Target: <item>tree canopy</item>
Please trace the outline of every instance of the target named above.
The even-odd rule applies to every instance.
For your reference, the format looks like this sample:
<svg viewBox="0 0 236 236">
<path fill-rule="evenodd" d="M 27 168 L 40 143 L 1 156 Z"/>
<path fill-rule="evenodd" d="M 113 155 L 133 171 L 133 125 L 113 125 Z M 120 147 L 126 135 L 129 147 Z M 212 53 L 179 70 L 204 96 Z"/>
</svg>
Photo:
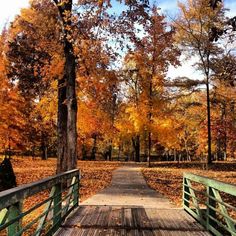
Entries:
<svg viewBox="0 0 236 236">
<path fill-rule="evenodd" d="M 179 12 L 177 18 L 171 20 L 162 13 L 158 5 L 152 5 L 147 1 L 117 1 L 116 4 L 122 4 L 123 11 L 119 13 L 112 11 L 113 1 L 79 1 L 75 3 L 70 0 L 32 0 L 29 7 L 21 11 L 8 28 L 3 29 L 0 39 L 0 148 L 2 152 L 9 150 L 29 155 L 41 155 L 44 160 L 49 155 L 58 157 L 57 172 L 75 168 L 77 159 L 121 159 L 138 161 L 165 160 L 205 160 L 209 163 L 214 159 L 220 159 L 235 156 L 236 119 L 235 108 L 235 38 L 233 18 L 229 20 L 225 15 L 224 4 L 219 1 L 189 0 L 185 3 L 179 3 Z M 194 67 L 199 74 L 199 79 L 174 76 L 166 77 L 170 66 L 178 67 L 185 63 L 184 56 L 188 59 L 193 57 L 198 59 Z"/>
</svg>

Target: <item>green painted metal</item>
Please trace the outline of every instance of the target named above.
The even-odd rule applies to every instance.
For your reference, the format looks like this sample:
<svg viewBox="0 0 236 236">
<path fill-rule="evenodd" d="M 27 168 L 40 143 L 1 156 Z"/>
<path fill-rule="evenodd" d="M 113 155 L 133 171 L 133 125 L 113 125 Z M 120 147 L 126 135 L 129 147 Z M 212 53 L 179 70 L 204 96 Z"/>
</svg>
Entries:
<svg viewBox="0 0 236 236">
<path fill-rule="evenodd" d="M 54 185 L 51 190 L 50 195 L 51 200 L 48 202 L 47 203 L 45 209 L 44 208 L 44 213 L 46 213 L 40 220 L 36 230 L 36 232 L 35 236 L 40 236 L 40 235 L 42 231 L 47 218 L 49 212 L 52 204 L 53 202 L 53 196 L 55 195 L 55 191 L 56 189 Z"/>
<path fill-rule="evenodd" d="M 0 192 L 0 232 L 6 229 L 8 236 L 21 236 L 26 231 L 30 230 L 30 235 L 38 236 L 43 235 L 53 235 L 58 229 L 63 221 L 68 215 L 72 211 L 78 206 L 79 198 L 79 188 L 80 174 L 79 170 L 72 170 L 34 183 L 25 185 L 5 191 Z M 22 202 L 28 197 L 46 190 L 51 190 L 48 198 L 36 204 L 26 211 L 22 212 Z M 44 207 L 43 213 L 35 214 L 33 219 L 29 222 L 22 224 L 22 220 L 31 213 L 35 213 L 40 207 Z M 72 183 L 67 187 L 66 183 L 70 182 Z"/>
<path fill-rule="evenodd" d="M 0 212 L 0 226 L 5 223 L 8 217 L 8 211 L 5 207 L 5 209 L 2 209 Z"/>
<path fill-rule="evenodd" d="M 21 203 L 17 203 L 15 204 L 11 206 L 10 206 L 8 215 L 8 219 L 9 221 L 14 220 L 17 216 L 21 214 L 22 207 Z M 8 236 L 12 236 L 17 234 L 21 229 L 21 219 L 17 219 L 19 220 L 16 220 L 13 224 L 9 225 L 8 230 Z"/>
<path fill-rule="evenodd" d="M 190 198 L 189 196 L 190 192 L 189 188 L 190 189 L 187 183 L 187 179 L 185 178 L 183 178 L 183 186 L 184 190 L 183 192 L 184 206 L 185 206 L 189 207 L 189 202 Z"/>
<path fill-rule="evenodd" d="M 8 207 L 20 201 L 20 199 L 25 199 L 28 197 L 38 193 L 41 191 L 47 190 L 49 189 L 56 184 L 64 182 L 66 180 L 71 179 L 78 174 L 79 176 L 79 170 L 75 169 L 77 170 L 71 170 L 64 173 L 58 174 L 54 176 L 43 179 L 44 180 L 37 181 L 33 183 L 27 184 L 14 188 L 4 191 L 0 192 L 0 209 L 3 209 Z"/>
<path fill-rule="evenodd" d="M 233 217 L 236 213 L 236 207 L 231 204 L 234 204 L 230 202 L 226 202 L 221 196 L 226 194 L 230 196 L 235 199 L 236 193 L 236 185 L 233 185 L 205 177 L 188 173 L 184 173 L 183 180 L 183 206 L 185 210 L 197 220 L 209 231 L 214 235 L 220 236 L 223 235 L 231 235 L 236 236 L 236 221 Z M 229 209 L 232 213 L 233 210 L 234 214 L 229 214 Z M 193 188 L 193 183 L 199 187 L 199 190 L 195 185 Z M 200 189 L 204 189 L 204 191 Z"/>
<path fill-rule="evenodd" d="M 54 206 L 53 211 L 53 224 L 54 228 L 53 231 L 56 232 L 58 228 L 59 228 L 61 224 L 62 214 L 62 201 L 61 203 L 62 197 L 62 183 L 60 183 L 55 186 L 55 192 L 54 197 L 55 195 L 53 202 Z"/>
<path fill-rule="evenodd" d="M 71 202 L 71 198 L 73 197 L 73 193 L 72 195 L 74 187 L 76 182 L 76 178 L 74 176 L 71 183 L 71 184 L 69 188 L 69 189 L 68 193 L 69 197 L 67 197 L 66 202 L 64 209 L 63 215 L 65 211 L 66 212 L 67 212 Z"/>
<path fill-rule="evenodd" d="M 231 195 L 236 196 L 236 185 L 225 183 L 221 181 L 216 180 L 209 178 L 197 175 L 190 173 L 184 173 L 184 177 L 193 181 L 196 182 L 200 183 L 206 186 L 209 186 Z"/>
<path fill-rule="evenodd" d="M 216 200 L 209 197 L 207 199 L 207 206 L 211 206 L 209 207 L 207 207 L 207 227 L 208 231 L 210 228 L 209 228 L 210 226 L 214 227 L 217 225 L 215 224 L 216 222 L 211 218 L 215 219 L 216 217 L 216 211 L 213 209 L 216 209 L 216 202 L 217 202 Z M 211 187 L 207 186 L 207 195 L 210 196 L 214 197 L 213 189 Z"/>
</svg>

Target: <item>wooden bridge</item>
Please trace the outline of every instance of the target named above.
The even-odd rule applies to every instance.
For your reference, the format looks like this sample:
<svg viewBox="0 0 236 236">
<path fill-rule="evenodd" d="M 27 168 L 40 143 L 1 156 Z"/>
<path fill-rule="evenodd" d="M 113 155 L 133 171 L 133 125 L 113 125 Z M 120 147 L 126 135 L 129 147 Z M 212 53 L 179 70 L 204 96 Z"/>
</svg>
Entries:
<svg viewBox="0 0 236 236">
<path fill-rule="evenodd" d="M 135 167 L 123 167 L 115 170 L 111 186 L 109 187 L 80 204 L 78 192 L 79 188 L 80 174 L 79 170 L 74 170 L 30 184 L 25 185 L 5 191 L 0 193 L 0 235 L 55 235 L 59 236 L 96 235 L 169 235 L 236 235 L 235 224 L 236 226 L 235 215 L 236 209 L 233 201 L 236 195 L 236 186 L 224 183 L 203 177 L 187 173 L 183 176 L 183 209 L 177 209 L 164 197 L 148 187 L 139 169 Z M 29 209 L 22 211 L 22 201 L 38 193 L 49 194 L 41 202 L 34 205 Z M 30 215 L 30 220 L 25 220 Z M 37 211 L 37 215 L 32 213 Z M 70 179 L 71 184 L 68 184 Z"/>
</svg>

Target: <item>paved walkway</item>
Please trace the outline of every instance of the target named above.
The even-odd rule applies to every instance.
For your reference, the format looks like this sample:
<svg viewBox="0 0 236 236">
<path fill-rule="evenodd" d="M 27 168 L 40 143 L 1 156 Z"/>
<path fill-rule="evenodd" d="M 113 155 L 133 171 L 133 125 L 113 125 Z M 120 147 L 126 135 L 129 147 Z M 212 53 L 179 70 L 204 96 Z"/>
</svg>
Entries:
<svg viewBox="0 0 236 236">
<path fill-rule="evenodd" d="M 160 235 L 184 236 L 201 235 L 209 235 L 194 219 L 181 209 L 175 209 L 173 205 L 165 197 L 148 187 L 140 171 L 140 167 L 134 166 L 123 166 L 114 171 L 111 185 L 99 193 L 83 202 L 77 210 L 72 214 L 68 218 L 59 231 L 57 235 L 64 236 L 95 235 L 93 236 L 104 235 L 145 235 L 149 236 Z"/>
<path fill-rule="evenodd" d="M 97 205 L 120 206 L 130 206 L 150 208 L 169 209 L 174 206 L 162 195 L 153 190 L 148 187 L 144 178 L 140 170 L 140 167 L 132 166 L 125 166 L 120 168 L 119 168 L 113 172 L 113 177 L 111 185 L 107 188 L 83 202 L 81 205 Z"/>
</svg>

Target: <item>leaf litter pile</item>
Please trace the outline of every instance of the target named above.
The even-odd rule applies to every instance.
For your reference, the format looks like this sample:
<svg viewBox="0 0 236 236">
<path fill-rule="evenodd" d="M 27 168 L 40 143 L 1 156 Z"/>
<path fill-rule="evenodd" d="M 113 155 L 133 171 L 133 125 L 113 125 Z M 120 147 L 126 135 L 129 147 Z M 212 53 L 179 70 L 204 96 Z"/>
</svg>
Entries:
<svg viewBox="0 0 236 236">
<path fill-rule="evenodd" d="M 84 200 L 95 194 L 109 185 L 111 181 L 112 177 L 112 171 L 119 166 L 119 162 L 93 161 L 78 161 L 77 166 L 81 171 L 80 192 L 80 201 Z M 52 158 L 45 161 L 38 158 L 34 158 L 28 157 L 23 158 L 13 157 L 11 161 L 13 166 L 14 171 L 17 179 L 17 186 L 24 184 L 31 183 L 42 179 L 51 176 L 55 175 L 56 171 L 56 159 Z M 44 191 L 30 197 L 25 200 L 23 206 L 23 211 L 25 211 L 37 204 L 48 198 L 50 190 Z M 35 211 L 23 218 L 23 225 L 25 226 L 43 212 L 44 208 L 44 205 Z M 32 235 L 36 227 L 35 223 L 24 235 Z M 0 232 L 0 236 L 5 235 L 5 232 Z"/>
</svg>

